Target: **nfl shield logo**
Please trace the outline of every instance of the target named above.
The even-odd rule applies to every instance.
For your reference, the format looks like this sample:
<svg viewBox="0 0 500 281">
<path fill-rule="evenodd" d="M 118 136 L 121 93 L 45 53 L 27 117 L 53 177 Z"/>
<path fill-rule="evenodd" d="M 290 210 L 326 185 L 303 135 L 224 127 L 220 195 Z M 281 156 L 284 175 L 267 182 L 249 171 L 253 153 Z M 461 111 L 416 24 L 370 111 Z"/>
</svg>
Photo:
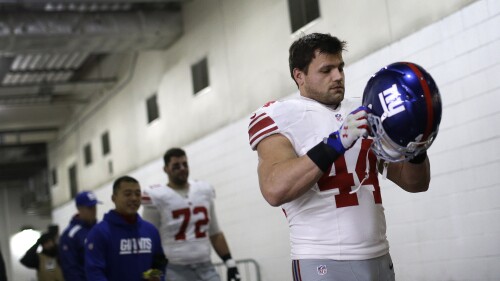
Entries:
<svg viewBox="0 0 500 281">
<path fill-rule="evenodd" d="M 319 265 L 317 268 L 318 275 L 325 275 L 327 273 L 327 269 L 326 265 Z"/>
<path fill-rule="evenodd" d="M 342 122 L 343 120 L 342 115 L 340 113 L 336 113 L 338 114 L 335 114 L 335 116 L 337 120 L 337 121 Z"/>
</svg>

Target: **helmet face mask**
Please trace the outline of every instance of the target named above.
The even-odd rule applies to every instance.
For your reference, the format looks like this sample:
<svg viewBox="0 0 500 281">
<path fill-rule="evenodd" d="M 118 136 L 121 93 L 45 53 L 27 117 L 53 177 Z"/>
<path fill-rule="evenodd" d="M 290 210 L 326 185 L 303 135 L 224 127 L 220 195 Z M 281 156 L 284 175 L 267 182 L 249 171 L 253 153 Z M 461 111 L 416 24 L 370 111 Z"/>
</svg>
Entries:
<svg viewBox="0 0 500 281">
<path fill-rule="evenodd" d="M 368 116 L 368 121 L 371 127 L 371 134 L 373 138 L 373 142 L 371 148 L 378 158 L 391 162 L 399 162 L 406 161 L 427 150 L 431 145 L 435 138 L 431 136 L 427 141 L 419 142 L 409 142 L 406 147 L 401 146 L 394 142 L 386 133 L 382 125 L 380 117 L 370 113 Z"/>
<path fill-rule="evenodd" d="M 372 151 L 381 159 L 391 162 L 406 161 L 427 150 L 432 144 L 437 135 L 441 118 L 442 106 L 439 91 L 432 77 L 421 67 L 413 63 L 397 62 L 383 68 L 372 76 L 368 82 L 363 95 L 363 105 L 369 108 L 368 120 L 373 138 Z"/>
</svg>

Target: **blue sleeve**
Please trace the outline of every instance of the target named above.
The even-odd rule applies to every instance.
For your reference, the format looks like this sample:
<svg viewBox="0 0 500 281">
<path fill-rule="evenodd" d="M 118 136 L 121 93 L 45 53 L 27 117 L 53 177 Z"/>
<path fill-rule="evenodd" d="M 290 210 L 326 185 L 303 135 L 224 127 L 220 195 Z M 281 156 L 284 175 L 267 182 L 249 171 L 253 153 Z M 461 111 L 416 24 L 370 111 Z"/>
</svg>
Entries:
<svg viewBox="0 0 500 281">
<path fill-rule="evenodd" d="M 84 269 L 83 258 L 84 237 L 81 236 L 80 229 L 73 237 L 69 237 L 66 231 L 61 237 L 59 245 L 59 250 L 60 264 L 65 280 L 80 281 L 86 281 Z"/>
<path fill-rule="evenodd" d="M 107 235 L 98 227 L 102 225 L 97 225 L 89 232 L 85 246 L 85 272 L 87 280 L 98 281 L 108 281 L 106 274 L 106 256 L 108 240 Z"/>
</svg>

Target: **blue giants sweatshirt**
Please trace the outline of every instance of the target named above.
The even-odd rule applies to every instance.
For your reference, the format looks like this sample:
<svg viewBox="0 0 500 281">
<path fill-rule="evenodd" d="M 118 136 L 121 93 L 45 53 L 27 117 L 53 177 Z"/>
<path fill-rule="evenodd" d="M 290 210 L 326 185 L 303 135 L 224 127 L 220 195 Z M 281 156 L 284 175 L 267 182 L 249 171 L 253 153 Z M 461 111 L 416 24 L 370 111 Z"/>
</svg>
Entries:
<svg viewBox="0 0 500 281">
<path fill-rule="evenodd" d="M 150 223 L 144 220 L 138 215 L 135 223 L 129 223 L 121 216 L 113 210 L 104 215 L 103 221 L 94 226 L 87 236 L 87 240 L 85 246 L 85 269 L 87 280 L 98 281 L 142 281 L 142 273 L 154 267 L 165 271 L 164 265 L 160 268 L 156 265 L 159 259 L 164 259 L 164 255 L 159 234 L 156 228 Z"/>
<path fill-rule="evenodd" d="M 59 240 L 59 258 L 60 264 L 63 274 L 65 280 L 78 281 L 86 281 L 84 269 L 84 246 L 85 240 L 89 232 L 94 225 L 95 224 L 89 224 L 79 218 L 76 214 L 72 219 L 68 227 L 64 231 Z"/>
</svg>

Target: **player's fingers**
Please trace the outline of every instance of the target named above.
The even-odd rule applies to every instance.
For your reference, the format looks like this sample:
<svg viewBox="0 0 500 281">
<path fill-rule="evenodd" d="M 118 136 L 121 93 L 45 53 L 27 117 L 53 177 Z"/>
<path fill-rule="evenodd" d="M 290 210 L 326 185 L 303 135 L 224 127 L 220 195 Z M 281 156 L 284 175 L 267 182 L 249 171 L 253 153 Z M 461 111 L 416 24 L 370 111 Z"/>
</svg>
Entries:
<svg viewBox="0 0 500 281">
<path fill-rule="evenodd" d="M 357 128 L 367 127 L 368 126 L 368 122 L 367 119 L 358 119 L 354 121 L 353 121 L 351 125 L 352 126 L 356 127 Z"/>
<path fill-rule="evenodd" d="M 353 115 L 352 114 L 352 119 L 356 120 L 365 119 L 367 118 L 367 112 L 365 111 L 360 111 L 358 112 Z"/>
<path fill-rule="evenodd" d="M 360 136 L 364 137 L 362 138 L 367 138 L 368 136 L 368 130 L 367 128 L 369 127 L 365 126 L 362 128 L 361 128 L 360 132 Z"/>
<path fill-rule="evenodd" d="M 370 109 L 368 107 L 364 106 L 361 106 L 359 107 L 350 113 L 353 114 L 357 114 L 359 112 L 364 111 L 366 113 L 370 112 Z"/>
<path fill-rule="evenodd" d="M 368 125 L 366 124 L 362 125 L 361 125 L 356 128 L 360 129 L 368 130 Z"/>
</svg>

